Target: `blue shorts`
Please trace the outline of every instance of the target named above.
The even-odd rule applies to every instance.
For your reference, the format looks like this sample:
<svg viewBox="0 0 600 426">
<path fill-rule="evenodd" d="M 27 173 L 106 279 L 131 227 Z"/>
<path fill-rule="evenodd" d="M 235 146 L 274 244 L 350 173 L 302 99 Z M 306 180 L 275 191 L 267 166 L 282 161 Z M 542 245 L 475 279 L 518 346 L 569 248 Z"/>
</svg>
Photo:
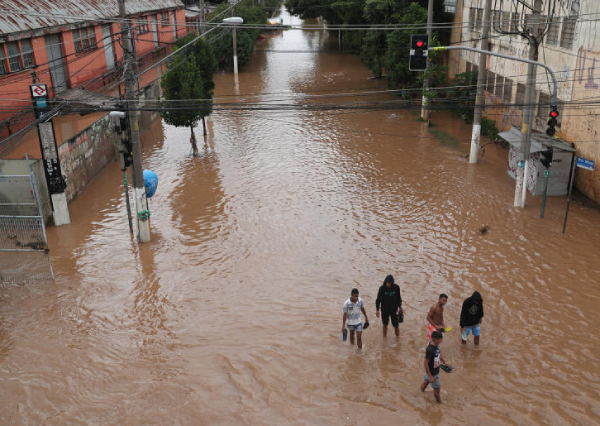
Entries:
<svg viewBox="0 0 600 426">
<path fill-rule="evenodd" d="M 360 332 L 362 332 L 362 323 L 358 323 L 360 324 L 352 325 L 347 325 L 348 330 Z"/>
<path fill-rule="evenodd" d="M 480 324 L 477 324 L 477 325 L 465 327 L 461 334 L 462 340 L 467 340 L 467 338 L 472 331 L 473 335 L 474 336 L 479 337 L 480 335 Z"/>
<path fill-rule="evenodd" d="M 441 382 L 440 384 L 439 374 L 434 376 L 434 381 L 433 383 L 429 383 L 429 378 L 428 374 L 425 374 L 423 380 L 424 378 L 424 381 L 428 382 L 433 389 L 437 389 L 441 388 Z"/>
</svg>

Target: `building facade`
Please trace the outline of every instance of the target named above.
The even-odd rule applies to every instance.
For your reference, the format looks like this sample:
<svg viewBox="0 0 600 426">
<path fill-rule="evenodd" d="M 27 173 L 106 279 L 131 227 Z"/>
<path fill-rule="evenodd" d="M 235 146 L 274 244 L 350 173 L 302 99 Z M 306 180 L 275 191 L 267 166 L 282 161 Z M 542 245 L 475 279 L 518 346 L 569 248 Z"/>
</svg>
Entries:
<svg viewBox="0 0 600 426">
<path fill-rule="evenodd" d="M 568 142 L 574 143 L 578 156 L 600 162 L 600 128 L 597 124 L 597 118 L 600 113 L 600 104 L 595 104 L 600 82 L 600 2 L 593 0 L 556 0 L 555 14 L 549 17 L 543 14 L 540 21 L 547 29 L 539 48 L 538 61 L 546 64 L 555 72 L 558 82 L 558 103 L 559 115 L 556 136 Z M 485 116 L 494 120 L 500 130 L 508 130 L 511 125 L 522 126 L 527 70 L 527 64 L 496 57 L 488 56 L 486 65 Z M 506 35 L 501 32 L 517 32 L 518 27 L 526 26 L 532 15 L 514 10 L 513 2 L 492 1 L 492 16 L 493 26 L 490 32 L 489 47 L 491 51 L 527 59 L 529 47 L 528 41 L 521 35 Z M 485 0 L 457 0 L 455 22 L 452 32 L 451 42 L 479 48 L 482 29 L 483 9 Z M 542 67 L 537 67 L 533 129 L 545 132 L 549 116 L 551 87 L 552 81 Z M 600 172 L 596 169 L 592 171 L 581 170 L 577 172 L 575 186 L 596 202 L 600 202 Z M 467 71 L 477 71 L 478 53 L 452 50 L 449 57 L 449 70 L 450 76 Z"/>
<path fill-rule="evenodd" d="M 19 161 L 27 155 L 33 160 L 42 158 L 37 128 L 24 131 L 35 119 L 33 111 L 30 84 L 46 83 L 51 101 L 75 103 L 118 99 L 124 92 L 123 40 L 117 0 L 23 0 L 19 2 L 0 0 L 0 158 L 6 161 Z M 52 120 L 62 172 L 67 182 L 66 195 L 69 202 L 116 157 L 119 139 L 113 131 L 106 111 L 84 115 L 74 114 L 57 115 Z M 179 0 L 125 0 L 135 57 L 134 70 L 138 72 L 148 68 L 169 53 L 177 39 L 187 34 L 184 6 Z M 159 66 L 138 78 L 137 86 L 139 99 L 159 97 L 158 86 L 163 68 Z M 38 181 L 45 187 L 44 178 L 38 175 Z"/>
<path fill-rule="evenodd" d="M 32 120 L 30 84 L 46 83 L 50 98 L 69 98 L 68 90 L 81 89 L 102 95 L 119 93 L 120 85 L 115 82 L 123 72 L 123 51 L 120 30 L 118 4 L 117 0 L 25 0 L 19 2 L 0 0 L 0 100 L 0 140 L 5 139 Z M 138 69 L 165 55 L 177 38 L 187 34 L 183 6 L 179 0 L 127 0 L 125 4 L 130 23 L 133 27 L 132 33 Z"/>
</svg>

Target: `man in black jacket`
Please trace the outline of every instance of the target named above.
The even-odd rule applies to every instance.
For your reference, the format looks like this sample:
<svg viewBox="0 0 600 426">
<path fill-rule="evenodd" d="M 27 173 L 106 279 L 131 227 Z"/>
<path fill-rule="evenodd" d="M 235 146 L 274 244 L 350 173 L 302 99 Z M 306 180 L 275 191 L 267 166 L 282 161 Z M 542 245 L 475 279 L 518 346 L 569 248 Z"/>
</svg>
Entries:
<svg viewBox="0 0 600 426">
<path fill-rule="evenodd" d="M 460 321 L 462 343 L 466 344 L 469 333 L 472 332 L 474 337 L 474 344 L 479 346 L 480 334 L 480 326 L 484 314 L 482 297 L 479 292 L 475 291 L 472 296 L 465 300 L 462 306 Z"/>
<path fill-rule="evenodd" d="M 398 316 L 402 312 L 404 312 L 402 308 L 402 299 L 400 293 L 400 287 L 394 283 L 394 279 L 392 275 L 388 275 L 385 279 L 383 284 L 379 289 L 376 301 L 376 316 L 380 317 L 380 307 L 382 312 L 383 332 L 383 336 L 386 337 L 388 324 L 391 316 L 392 325 L 395 330 L 395 335 L 399 337 Z"/>
</svg>

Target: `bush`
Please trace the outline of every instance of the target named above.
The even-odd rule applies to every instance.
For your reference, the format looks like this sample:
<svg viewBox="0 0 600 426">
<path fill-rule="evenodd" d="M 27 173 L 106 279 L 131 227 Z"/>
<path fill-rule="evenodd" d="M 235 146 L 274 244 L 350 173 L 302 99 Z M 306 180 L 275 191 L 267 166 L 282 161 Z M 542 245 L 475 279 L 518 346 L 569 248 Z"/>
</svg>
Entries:
<svg viewBox="0 0 600 426">
<path fill-rule="evenodd" d="M 497 139 L 499 130 L 496 126 L 494 121 L 485 117 L 481 117 L 481 134 L 485 135 L 486 136 L 491 140 L 493 141 Z"/>
</svg>

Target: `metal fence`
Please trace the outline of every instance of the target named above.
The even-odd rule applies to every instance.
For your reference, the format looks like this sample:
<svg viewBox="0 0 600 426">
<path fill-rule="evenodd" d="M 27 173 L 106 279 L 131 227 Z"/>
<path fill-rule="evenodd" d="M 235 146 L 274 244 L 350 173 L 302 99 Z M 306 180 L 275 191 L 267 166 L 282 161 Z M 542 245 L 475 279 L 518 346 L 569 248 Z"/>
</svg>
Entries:
<svg viewBox="0 0 600 426">
<path fill-rule="evenodd" d="M 49 253 L 40 199 L 34 174 L 28 175 L 0 175 L 0 282 L 13 282 L 18 283 L 53 279 L 53 273 Z"/>
</svg>

